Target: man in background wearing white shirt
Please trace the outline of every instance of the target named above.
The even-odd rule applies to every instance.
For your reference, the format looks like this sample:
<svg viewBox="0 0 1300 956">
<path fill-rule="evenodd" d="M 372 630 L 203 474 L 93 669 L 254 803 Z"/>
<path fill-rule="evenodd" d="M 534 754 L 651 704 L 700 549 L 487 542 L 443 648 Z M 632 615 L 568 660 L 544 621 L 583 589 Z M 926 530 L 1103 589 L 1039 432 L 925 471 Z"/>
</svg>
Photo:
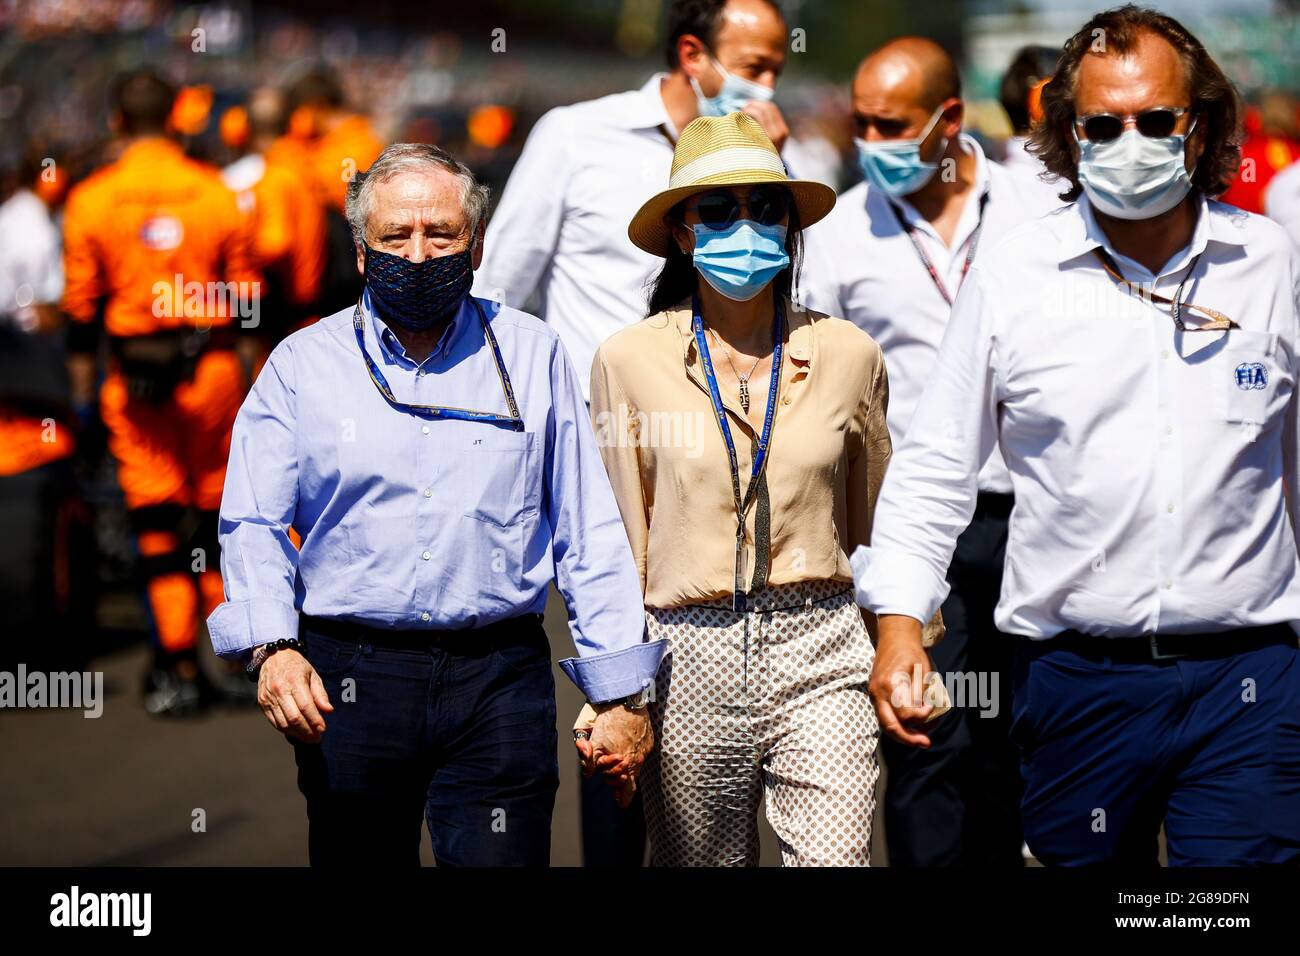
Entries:
<svg viewBox="0 0 1300 956">
<path fill-rule="evenodd" d="M 1265 190 L 1264 202 L 1266 215 L 1282 225 L 1296 244 L 1300 247 L 1300 160 L 1284 168 L 1271 178 Z"/>
<path fill-rule="evenodd" d="M 787 28 L 779 7 L 771 0 L 675 0 L 668 14 L 666 53 L 670 72 L 656 74 L 640 89 L 550 110 L 533 128 L 487 228 L 484 260 L 475 277 L 474 294 L 522 310 L 535 292 L 539 298 L 535 313 L 553 326 L 582 377 L 583 396 L 589 400 L 589 373 L 597 346 L 613 333 L 646 317 L 646 283 L 663 262 L 632 245 L 626 232 L 635 212 L 668 180 L 677 133 L 696 117 L 742 111 L 755 118 L 779 150 L 790 133 L 771 97 L 786 61 Z M 639 794 L 626 812 L 617 810 L 611 792 L 597 776 L 583 781 L 583 857 L 588 865 L 640 866 L 644 855 L 644 824 Z"/>
<path fill-rule="evenodd" d="M 1022 819 L 1029 848 L 1046 864 L 1154 864 L 1162 822 L 1171 865 L 1282 864 L 1300 860 L 1300 664 L 1294 626 L 1300 619 L 1300 560 L 1297 555 L 1297 337 L 1300 258 L 1276 223 L 1213 201 L 1236 172 L 1240 109 L 1235 91 L 1200 43 L 1168 16 L 1132 6 L 1096 15 L 1067 43 L 1059 72 L 1044 92 L 1044 119 L 1034 147 L 1079 201 L 1020 228 L 980 256 L 957 298 L 936 369 L 884 480 L 871 545 L 852 556 L 861 601 L 879 615 L 879 646 L 871 685 L 884 731 L 903 743 L 925 746 L 928 705 L 913 689 L 926 665 L 920 627 L 948 593 L 945 575 L 959 535 L 975 511 L 979 468 L 996 444 L 1008 465 L 1015 494 L 997 625 L 1018 638 L 1011 735 L 1022 751 Z"/>
<path fill-rule="evenodd" d="M 961 130 L 964 110 L 956 64 L 940 46 L 923 37 L 904 37 L 892 41 L 862 60 L 852 90 L 856 143 L 865 181 L 846 192 L 826 220 L 806 232 L 804 298 L 812 308 L 853 321 L 881 344 L 891 379 L 888 424 L 895 446 L 901 441 L 923 390 L 935 374 L 935 361 L 955 294 L 978 251 L 996 243 L 1011 229 L 1057 204 L 984 156 L 979 146 Z M 935 667 L 942 674 L 998 674 L 998 686 L 986 681 L 985 706 L 957 707 L 932 725 L 932 747 L 921 751 L 886 738 L 883 749 L 888 769 L 885 830 L 891 866 L 1021 865 L 1018 755 L 1008 739 L 1011 640 L 994 626 L 993 608 L 999 594 L 1012 488 L 1002 457 L 995 452 L 980 470 L 978 502 L 972 526 L 962 535 L 948 580 L 952 590 L 942 609 L 947 636 L 934 648 Z"/>
</svg>

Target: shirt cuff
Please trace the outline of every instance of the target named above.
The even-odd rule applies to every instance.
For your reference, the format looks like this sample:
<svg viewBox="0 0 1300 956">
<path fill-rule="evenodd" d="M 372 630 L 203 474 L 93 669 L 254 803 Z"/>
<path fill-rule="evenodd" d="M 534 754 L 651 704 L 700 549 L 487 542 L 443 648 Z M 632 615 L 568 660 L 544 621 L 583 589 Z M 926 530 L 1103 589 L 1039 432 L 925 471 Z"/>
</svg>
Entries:
<svg viewBox="0 0 1300 956">
<path fill-rule="evenodd" d="M 946 598 L 950 588 L 945 578 L 936 575 L 931 565 L 923 559 L 905 552 L 887 551 L 878 547 L 858 546 L 850 560 L 854 576 L 857 603 L 880 616 L 892 614 L 911 617 L 925 625 Z"/>
<path fill-rule="evenodd" d="M 298 636 L 298 612 L 292 605 L 270 598 L 255 598 L 245 601 L 228 601 L 215 608 L 207 621 L 210 636 L 215 653 L 220 657 L 240 659 L 256 646 L 280 639 Z"/>
<path fill-rule="evenodd" d="M 612 701 L 637 694 L 653 683 L 667 646 L 666 638 L 599 654 L 561 660 L 559 664 L 564 672 L 592 703 Z"/>
</svg>

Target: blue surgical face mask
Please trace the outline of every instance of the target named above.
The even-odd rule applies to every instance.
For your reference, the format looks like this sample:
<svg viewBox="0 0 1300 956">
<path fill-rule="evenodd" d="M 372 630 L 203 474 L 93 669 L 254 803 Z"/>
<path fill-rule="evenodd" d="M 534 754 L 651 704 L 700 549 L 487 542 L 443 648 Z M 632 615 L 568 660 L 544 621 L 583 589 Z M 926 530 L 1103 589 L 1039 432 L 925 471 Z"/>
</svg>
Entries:
<svg viewBox="0 0 1300 956">
<path fill-rule="evenodd" d="M 736 301 L 747 301 L 763 290 L 790 262 L 785 246 L 787 227 L 781 224 L 763 225 L 750 220 L 740 219 L 727 228 L 715 231 L 701 224 L 694 225 L 695 244 L 693 259 L 695 267 L 712 287 L 722 295 Z"/>
<path fill-rule="evenodd" d="M 859 138 L 855 139 L 859 165 L 864 177 L 871 186 L 881 190 L 891 197 L 898 198 L 915 192 L 927 184 L 940 165 L 936 162 L 926 162 L 920 156 L 920 146 L 933 130 L 943 113 L 943 107 L 939 107 L 921 134 L 912 140 L 888 140 L 869 142 Z"/>
<path fill-rule="evenodd" d="M 1100 143 L 1076 138 L 1080 149 L 1078 179 L 1093 206 L 1104 213 L 1127 221 L 1153 218 L 1177 206 L 1191 189 L 1191 177 L 1185 166 L 1185 141 L 1195 127 L 1195 120 L 1186 133 L 1154 138 L 1143 136 L 1138 129 L 1128 129 L 1114 140 Z"/>
<path fill-rule="evenodd" d="M 770 101 L 774 95 L 774 90 L 758 83 L 728 72 L 714 59 L 710 57 L 710 62 L 723 78 L 723 85 L 714 97 L 705 97 L 696 79 L 690 77 L 690 83 L 696 95 L 699 116 L 721 117 L 733 112 L 740 112 L 749 101 Z"/>
</svg>

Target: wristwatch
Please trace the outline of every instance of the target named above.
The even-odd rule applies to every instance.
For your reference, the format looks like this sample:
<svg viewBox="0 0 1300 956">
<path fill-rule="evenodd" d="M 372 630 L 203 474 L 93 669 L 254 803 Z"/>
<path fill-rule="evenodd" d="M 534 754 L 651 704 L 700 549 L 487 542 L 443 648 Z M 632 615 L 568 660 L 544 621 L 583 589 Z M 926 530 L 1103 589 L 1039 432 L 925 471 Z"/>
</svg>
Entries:
<svg viewBox="0 0 1300 956">
<path fill-rule="evenodd" d="M 617 702 L 630 710 L 645 710 L 653 697 L 653 684 L 647 684 L 643 689 L 634 695 L 630 695 Z"/>
</svg>

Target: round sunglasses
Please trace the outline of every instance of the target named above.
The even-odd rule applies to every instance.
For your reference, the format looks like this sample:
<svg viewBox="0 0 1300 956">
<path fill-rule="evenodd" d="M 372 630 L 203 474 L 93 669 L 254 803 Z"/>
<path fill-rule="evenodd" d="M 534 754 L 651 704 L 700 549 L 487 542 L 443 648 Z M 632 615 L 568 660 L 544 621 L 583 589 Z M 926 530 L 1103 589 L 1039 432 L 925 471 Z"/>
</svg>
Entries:
<svg viewBox="0 0 1300 956">
<path fill-rule="evenodd" d="M 778 224 L 787 216 L 791 203 L 790 191 L 778 186 L 760 186 L 752 189 L 747 200 L 740 199 L 730 192 L 720 191 L 704 193 L 685 208 L 695 211 L 703 225 L 710 229 L 718 230 L 730 227 L 740 218 L 742 207 L 747 211 L 749 219 L 760 224 L 769 226 Z"/>
<path fill-rule="evenodd" d="M 1122 115 L 1107 113 L 1096 113 L 1081 115 L 1075 119 L 1076 127 L 1083 132 L 1088 140 L 1095 142 L 1107 142 L 1115 140 L 1123 134 L 1128 120 L 1132 118 L 1137 129 L 1143 136 L 1150 138 L 1162 138 L 1173 135 L 1180 118 L 1188 112 L 1189 108 L 1156 107 L 1137 114 Z"/>
</svg>

